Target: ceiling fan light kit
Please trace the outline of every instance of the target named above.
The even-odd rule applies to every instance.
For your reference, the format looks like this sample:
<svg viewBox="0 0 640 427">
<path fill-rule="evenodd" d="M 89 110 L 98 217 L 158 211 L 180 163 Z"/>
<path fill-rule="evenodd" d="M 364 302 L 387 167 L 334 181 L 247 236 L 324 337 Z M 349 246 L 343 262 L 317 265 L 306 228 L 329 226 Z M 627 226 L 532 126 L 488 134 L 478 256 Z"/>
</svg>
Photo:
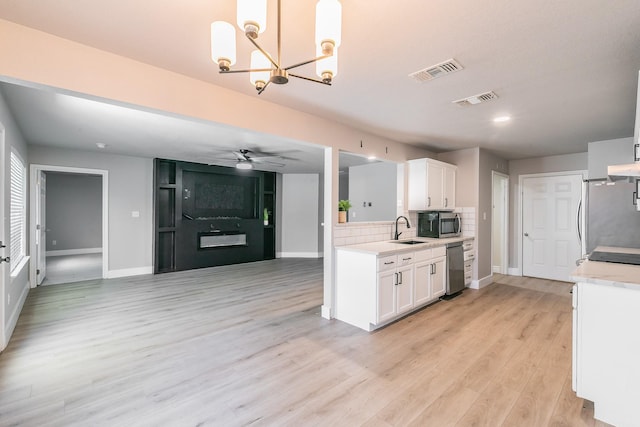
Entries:
<svg viewBox="0 0 640 427">
<path fill-rule="evenodd" d="M 211 24 L 211 52 L 213 61 L 218 64 L 219 70 L 221 74 L 236 73 L 249 73 L 251 83 L 260 94 L 272 83 L 281 85 L 288 83 L 290 76 L 322 84 L 329 85 L 337 74 L 337 49 L 341 43 L 341 26 L 342 8 L 339 0 L 319 0 L 316 5 L 316 23 L 315 32 L 316 54 L 315 58 L 285 67 L 281 65 L 281 0 L 277 1 L 277 58 L 273 57 L 258 44 L 259 35 L 265 31 L 267 20 L 267 0 L 237 0 L 237 25 L 244 33 L 248 41 L 252 43 L 256 49 L 251 54 L 251 62 L 250 69 L 232 70 L 231 68 L 236 62 L 236 31 L 232 24 L 222 21 L 216 21 Z M 288 70 L 316 62 L 316 72 L 320 80 L 295 74 L 290 74 Z"/>
</svg>

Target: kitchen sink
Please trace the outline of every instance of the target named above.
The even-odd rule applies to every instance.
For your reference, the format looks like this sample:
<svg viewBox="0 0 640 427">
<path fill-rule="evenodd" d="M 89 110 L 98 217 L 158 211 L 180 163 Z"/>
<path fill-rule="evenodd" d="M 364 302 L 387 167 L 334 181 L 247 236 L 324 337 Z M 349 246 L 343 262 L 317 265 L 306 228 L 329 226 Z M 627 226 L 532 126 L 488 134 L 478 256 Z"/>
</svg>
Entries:
<svg viewBox="0 0 640 427">
<path fill-rule="evenodd" d="M 421 244 L 426 243 L 428 242 L 413 240 L 403 240 L 405 241 L 397 240 L 392 240 L 391 243 L 403 244 L 410 245 Z"/>
</svg>

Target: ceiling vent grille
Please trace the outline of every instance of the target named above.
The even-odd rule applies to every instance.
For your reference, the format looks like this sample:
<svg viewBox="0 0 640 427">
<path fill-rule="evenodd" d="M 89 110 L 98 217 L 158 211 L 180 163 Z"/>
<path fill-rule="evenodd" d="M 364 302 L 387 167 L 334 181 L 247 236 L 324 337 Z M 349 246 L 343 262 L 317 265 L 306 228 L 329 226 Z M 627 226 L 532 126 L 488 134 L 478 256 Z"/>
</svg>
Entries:
<svg viewBox="0 0 640 427">
<path fill-rule="evenodd" d="M 409 76 L 417 81 L 422 82 L 426 82 L 458 71 L 464 68 L 454 59 L 450 59 L 443 62 L 435 65 L 413 73 L 409 74 Z"/>
<path fill-rule="evenodd" d="M 498 97 L 495 92 L 491 91 L 464 98 L 459 100 L 453 101 L 453 103 L 462 106 L 469 106 L 478 104 L 499 98 Z"/>
</svg>

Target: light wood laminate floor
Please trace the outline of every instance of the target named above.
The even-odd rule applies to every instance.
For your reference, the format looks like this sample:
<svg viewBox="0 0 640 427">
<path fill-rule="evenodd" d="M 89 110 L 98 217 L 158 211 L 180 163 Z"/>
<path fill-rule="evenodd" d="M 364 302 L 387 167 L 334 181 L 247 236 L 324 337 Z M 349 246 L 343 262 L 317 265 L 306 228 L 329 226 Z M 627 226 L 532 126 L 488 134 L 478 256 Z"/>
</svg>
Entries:
<svg viewBox="0 0 640 427">
<path fill-rule="evenodd" d="M 478 291 L 468 290 L 455 299 L 439 302 L 376 332 L 368 333 L 338 321 L 326 321 L 319 316 L 322 299 L 322 261 L 287 259 L 159 275 L 96 281 L 32 289 L 9 346 L 0 356 L 0 425 L 49 426 L 242 426 L 246 425 L 285 426 L 596 426 L 592 406 L 575 397 L 571 389 L 571 303 L 568 284 L 496 275 L 497 283 Z"/>
</svg>

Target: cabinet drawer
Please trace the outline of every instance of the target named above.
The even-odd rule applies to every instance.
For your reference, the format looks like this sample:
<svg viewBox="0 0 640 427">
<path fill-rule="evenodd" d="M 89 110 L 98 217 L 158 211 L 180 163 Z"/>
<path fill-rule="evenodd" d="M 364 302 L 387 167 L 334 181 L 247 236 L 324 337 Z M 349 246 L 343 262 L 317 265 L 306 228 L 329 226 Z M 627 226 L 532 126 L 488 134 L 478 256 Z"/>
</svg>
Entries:
<svg viewBox="0 0 640 427">
<path fill-rule="evenodd" d="M 437 247 L 432 249 L 432 257 L 434 258 L 444 256 L 446 256 L 446 247 L 444 246 L 440 246 L 442 247 Z"/>
<path fill-rule="evenodd" d="M 473 251 L 474 245 L 473 241 L 467 241 L 463 242 L 463 251 Z"/>
<path fill-rule="evenodd" d="M 414 258 L 414 254 L 412 251 L 411 253 L 399 254 L 397 257 L 398 266 L 403 266 L 407 265 L 412 264 L 415 262 Z"/>
<path fill-rule="evenodd" d="M 394 255 L 390 256 L 382 257 L 378 258 L 378 271 L 384 271 L 396 268 L 398 263 L 397 256 Z"/>
<path fill-rule="evenodd" d="M 427 249 L 423 250 L 417 251 L 414 254 L 414 261 L 417 262 L 428 260 L 432 258 L 433 258 L 432 251 L 431 249 Z"/>
<path fill-rule="evenodd" d="M 464 253 L 463 251 L 464 257 L 464 261 L 467 261 L 475 259 L 475 253 L 472 251 L 465 251 Z"/>
<path fill-rule="evenodd" d="M 468 261 L 464 263 L 464 270 L 465 274 L 473 272 L 472 271 L 473 267 L 473 263 L 472 261 Z"/>
<path fill-rule="evenodd" d="M 467 273 L 466 271 L 464 276 L 465 280 L 465 285 L 470 285 L 472 281 L 472 273 Z"/>
</svg>

